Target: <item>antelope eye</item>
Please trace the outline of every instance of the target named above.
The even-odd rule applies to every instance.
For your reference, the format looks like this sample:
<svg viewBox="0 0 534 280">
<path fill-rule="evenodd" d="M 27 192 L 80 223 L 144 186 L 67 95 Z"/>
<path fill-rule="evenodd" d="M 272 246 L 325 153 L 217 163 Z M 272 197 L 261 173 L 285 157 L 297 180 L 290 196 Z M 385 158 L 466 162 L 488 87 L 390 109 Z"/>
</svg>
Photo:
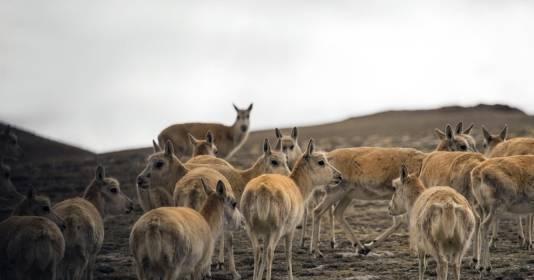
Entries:
<svg viewBox="0 0 534 280">
<path fill-rule="evenodd" d="M 44 212 L 49 212 L 50 210 L 49 206 L 43 206 L 42 209 Z"/>
<path fill-rule="evenodd" d="M 157 161 L 156 163 L 155 161 L 155 165 L 154 163 L 155 168 L 159 169 L 163 167 L 164 163 L 163 161 Z"/>
<path fill-rule="evenodd" d="M 463 150 L 467 150 L 467 146 L 465 145 L 460 145 L 460 149 Z"/>
<path fill-rule="evenodd" d="M 289 147 L 291 151 L 292 150 L 294 149 L 294 145 L 292 145 Z"/>
<path fill-rule="evenodd" d="M 117 188 L 113 188 L 109 190 L 111 191 L 110 192 L 114 194 L 116 194 L 118 192 Z"/>
<path fill-rule="evenodd" d="M 271 160 L 271 164 L 274 166 L 278 166 L 279 162 L 278 164 L 278 161 L 274 160 Z"/>
<path fill-rule="evenodd" d="M 325 164 L 324 160 L 320 160 L 319 162 L 318 160 L 318 165 L 320 166 L 324 166 Z"/>
<path fill-rule="evenodd" d="M 232 208 L 234 208 L 235 209 L 237 205 L 237 202 L 235 201 L 234 200 L 231 204 Z"/>
</svg>

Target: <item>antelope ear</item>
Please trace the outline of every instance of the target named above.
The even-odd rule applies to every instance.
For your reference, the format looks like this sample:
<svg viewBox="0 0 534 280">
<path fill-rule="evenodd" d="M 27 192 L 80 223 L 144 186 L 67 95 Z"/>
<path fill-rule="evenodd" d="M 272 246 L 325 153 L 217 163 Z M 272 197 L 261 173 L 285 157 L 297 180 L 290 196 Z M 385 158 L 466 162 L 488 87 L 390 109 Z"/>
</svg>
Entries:
<svg viewBox="0 0 534 280">
<path fill-rule="evenodd" d="M 463 134 L 470 134 L 471 131 L 474 126 L 474 125 L 472 122 L 469 127 L 463 131 Z"/>
<path fill-rule="evenodd" d="M 279 129 L 277 128 L 275 128 L 275 134 L 277 138 L 281 138 L 282 136 L 282 135 Z"/>
<path fill-rule="evenodd" d="M 208 131 L 206 135 L 206 139 L 209 144 L 213 144 L 214 142 L 214 137 L 211 131 Z"/>
<path fill-rule="evenodd" d="M 169 140 L 167 140 L 165 144 L 164 151 L 166 156 L 170 158 L 174 155 L 174 147 L 171 141 Z"/>
<path fill-rule="evenodd" d="M 154 153 L 160 152 L 161 151 L 161 147 L 157 144 L 155 140 L 152 140 L 153 148 Z"/>
<path fill-rule="evenodd" d="M 188 133 L 188 137 L 189 141 L 192 146 L 196 146 L 194 145 L 199 141 L 190 133 Z"/>
<path fill-rule="evenodd" d="M 103 166 L 102 165 L 98 165 L 96 168 L 95 173 L 95 178 L 100 181 L 104 180 L 105 176 L 105 170 Z"/>
<path fill-rule="evenodd" d="M 251 103 L 248 108 L 247 110 L 250 112 L 251 111 L 253 107 L 253 103 Z"/>
<path fill-rule="evenodd" d="M 502 140 L 506 140 L 507 134 L 507 126 L 506 124 L 502 130 L 499 135 Z"/>
<path fill-rule="evenodd" d="M 403 185 L 406 181 L 408 177 L 408 173 L 406 165 L 402 164 L 401 166 L 400 173 L 400 180 Z"/>
<path fill-rule="evenodd" d="M 447 124 L 446 129 L 446 136 L 448 140 L 452 140 L 454 137 L 454 130 L 453 132 L 452 128 L 450 124 Z"/>
<path fill-rule="evenodd" d="M 298 136 L 298 131 L 297 127 L 293 127 L 292 131 L 291 136 L 294 140 L 297 140 Z"/>
<path fill-rule="evenodd" d="M 236 112 L 239 112 L 239 108 L 233 103 L 232 104 Z"/>
<path fill-rule="evenodd" d="M 266 137 L 264 140 L 263 146 L 263 150 L 265 155 L 270 155 L 272 153 L 270 144 L 268 139 Z"/>
<path fill-rule="evenodd" d="M 276 138 L 278 139 L 276 145 L 275 144 L 275 149 L 281 152 L 283 151 L 282 143 L 281 138 Z"/>
<path fill-rule="evenodd" d="M 306 156 L 309 156 L 313 154 L 314 150 L 314 143 L 313 139 L 310 139 L 306 150 Z"/>
<path fill-rule="evenodd" d="M 484 139 L 488 142 L 490 141 L 492 137 L 488 130 L 483 126 L 482 125 L 482 130 Z"/>
<path fill-rule="evenodd" d="M 441 131 L 440 129 L 436 128 L 434 131 L 434 133 L 436 136 L 437 137 L 441 140 L 442 140 L 446 139 L 446 135 L 445 132 Z"/>
<path fill-rule="evenodd" d="M 217 194 L 221 195 L 222 196 L 226 196 L 226 188 L 224 184 L 220 179 L 217 183 L 216 188 Z"/>
<path fill-rule="evenodd" d="M 456 134 L 461 134 L 463 129 L 463 123 L 461 120 L 456 126 L 456 130 L 455 128 Z"/>
<path fill-rule="evenodd" d="M 203 187 L 204 192 L 208 195 L 212 193 L 213 191 L 208 185 L 205 181 L 204 178 L 200 178 L 201 183 Z"/>
</svg>

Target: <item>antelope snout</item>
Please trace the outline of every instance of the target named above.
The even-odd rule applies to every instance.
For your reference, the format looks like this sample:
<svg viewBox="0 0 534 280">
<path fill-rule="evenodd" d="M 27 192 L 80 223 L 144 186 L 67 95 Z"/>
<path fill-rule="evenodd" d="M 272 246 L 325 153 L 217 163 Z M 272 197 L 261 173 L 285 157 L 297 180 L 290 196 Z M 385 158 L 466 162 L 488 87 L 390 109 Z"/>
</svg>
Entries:
<svg viewBox="0 0 534 280">
<path fill-rule="evenodd" d="M 336 171 L 334 173 L 333 179 L 332 181 L 333 185 L 337 185 L 341 184 L 342 180 L 343 182 L 343 178 L 341 174 L 342 173 L 340 173 Z"/>
<path fill-rule="evenodd" d="M 241 127 L 240 127 L 242 132 L 246 132 L 248 128 L 248 126 L 246 125 L 241 125 Z"/>
<path fill-rule="evenodd" d="M 148 182 L 146 178 L 142 176 L 138 176 L 137 179 L 137 185 L 139 188 L 146 189 L 148 188 Z"/>
</svg>

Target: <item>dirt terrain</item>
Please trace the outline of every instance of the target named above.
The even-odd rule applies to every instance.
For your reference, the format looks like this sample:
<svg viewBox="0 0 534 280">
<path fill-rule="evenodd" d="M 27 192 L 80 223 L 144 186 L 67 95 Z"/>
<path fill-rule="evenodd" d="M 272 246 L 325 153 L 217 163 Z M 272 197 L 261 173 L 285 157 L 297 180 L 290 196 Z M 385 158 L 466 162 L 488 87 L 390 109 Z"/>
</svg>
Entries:
<svg viewBox="0 0 534 280">
<path fill-rule="evenodd" d="M 373 146 L 394 146 L 413 147 L 430 152 L 436 141 L 432 133 L 434 127 L 443 128 L 445 123 L 463 120 L 479 125 L 484 124 L 495 131 L 507 122 L 513 135 L 534 135 L 534 118 L 512 108 L 500 106 L 479 106 L 471 108 L 451 107 L 437 110 L 390 112 L 352 119 L 334 124 L 303 128 L 300 133 L 302 142 L 311 136 L 317 139 L 321 148 L 328 149 L 339 147 L 368 145 Z M 97 155 L 70 147 L 62 149 L 55 142 L 56 152 L 49 150 L 40 157 L 27 156 L 16 163 L 11 162 L 14 182 L 21 192 L 34 185 L 41 193 L 48 194 L 54 202 L 80 194 L 91 179 L 97 162 L 106 166 L 108 174 L 120 180 L 123 190 L 135 200 L 135 178 L 144 166 L 146 157 L 150 152 L 150 148 Z M 330 249 L 328 223 L 324 223 L 321 246 L 324 258 L 315 259 L 304 249 L 298 247 L 298 242 L 294 242 L 293 270 L 297 279 L 357 279 L 361 280 L 384 279 L 417 279 L 417 259 L 409 254 L 407 233 L 405 229 L 395 234 L 379 247 L 366 256 L 357 256 L 340 229 L 336 229 L 339 248 Z M 139 206 L 133 214 L 109 218 L 106 222 L 105 242 L 97 261 L 96 279 L 135 279 L 133 261 L 128 248 L 128 239 L 131 227 L 141 213 Z M 516 231 L 516 219 L 506 218 L 501 223 L 496 249 L 492 249 L 493 273 L 487 279 L 534 279 L 534 252 L 520 248 Z M 347 218 L 353 229 L 363 240 L 371 240 L 392 223 L 387 213 L 387 201 L 355 202 L 347 213 Z M 253 260 L 249 241 L 244 231 L 236 233 L 235 251 L 237 268 L 244 279 L 252 279 Z M 266 136 L 273 137 L 273 131 L 261 131 L 252 134 L 248 142 L 231 162 L 240 167 L 248 166 L 259 156 L 261 139 Z M 283 244 L 279 244 L 275 258 L 273 272 L 273 279 L 287 279 L 286 261 L 283 252 Z M 36 150 L 47 149 L 51 142 L 41 142 L 42 148 L 33 140 L 23 135 L 22 147 L 26 144 Z M 478 273 L 469 267 L 467 258 L 464 262 L 463 279 L 479 279 Z M 230 274 L 213 269 L 213 279 L 232 279 Z M 435 278 L 435 264 L 430 260 L 427 277 Z M 478 126 L 475 134 L 480 142 Z"/>
</svg>

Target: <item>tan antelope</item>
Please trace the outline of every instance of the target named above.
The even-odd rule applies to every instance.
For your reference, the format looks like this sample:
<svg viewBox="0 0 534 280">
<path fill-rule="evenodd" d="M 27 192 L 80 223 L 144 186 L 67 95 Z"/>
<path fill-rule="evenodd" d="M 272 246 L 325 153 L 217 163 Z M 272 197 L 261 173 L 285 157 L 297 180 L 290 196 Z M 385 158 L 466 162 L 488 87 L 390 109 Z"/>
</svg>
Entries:
<svg viewBox="0 0 534 280">
<path fill-rule="evenodd" d="M 284 237 L 289 279 L 292 279 L 292 242 L 296 226 L 301 222 L 305 206 L 304 202 L 311 193 L 314 186 L 326 185 L 331 183 L 339 184 L 341 180 L 339 172 L 331 166 L 323 153 L 314 152 L 314 142 L 310 140 L 306 151 L 297 162 L 289 176 L 274 174 L 266 174 L 251 180 L 247 185 L 241 199 L 241 208 L 248 226 L 246 229 L 252 244 L 254 257 L 254 280 L 262 280 L 263 273 L 266 268 L 266 279 L 271 280 L 272 263 L 274 255 L 274 251 L 280 239 Z M 264 242 L 261 251 L 260 247 L 260 239 Z M 263 257 L 261 255 L 263 249 Z"/>
<path fill-rule="evenodd" d="M 22 155 L 22 149 L 19 144 L 17 135 L 12 131 L 11 126 L 7 125 L 0 134 L 0 159 L 5 158 L 16 159 Z"/>
<path fill-rule="evenodd" d="M 65 257 L 61 262 L 58 268 L 58 279 L 93 279 L 93 272 L 95 268 L 96 257 L 102 246 L 104 238 L 104 226 L 103 219 L 109 215 L 116 215 L 130 213 L 133 209 L 133 202 L 121 191 L 119 182 L 115 179 L 110 177 L 106 177 L 104 168 L 99 165 L 96 169 L 95 177 L 86 188 L 82 197 L 68 199 L 56 204 L 53 208 L 57 215 L 63 219 L 65 223 L 65 228 L 63 232 L 66 246 L 65 253 Z"/>
<path fill-rule="evenodd" d="M 500 157 L 488 159 L 472 170 L 472 181 L 474 194 L 480 206 L 481 212 L 481 222 L 480 226 L 481 246 L 478 267 L 481 271 L 490 271 L 490 232 L 502 214 L 505 212 L 521 215 L 530 214 L 534 213 L 534 155 L 517 155 L 519 156 Z"/>
<path fill-rule="evenodd" d="M 138 192 L 140 203 L 145 212 L 151 209 L 163 206 L 173 206 L 173 194 L 176 183 L 181 178 L 190 170 L 200 167 L 209 167 L 215 169 L 226 177 L 230 184 L 238 200 L 247 182 L 261 174 L 270 173 L 289 174 L 286 157 L 283 153 L 271 149 L 268 140 L 265 140 L 263 146 L 264 153 L 258 159 L 250 168 L 242 170 L 234 168 L 223 160 L 212 157 L 200 156 L 194 158 L 184 165 L 174 154 L 172 143 L 168 142 L 163 151 L 159 151 L 159 146 L 154 147 L 155 153 L 149 156 L 147 165 L 137 178 Z M 203 159 L 196 162 L 197 158 Z"/>
<path fill-rule="evenodd" d="M 146 213 L 134 224 L 130 236 L 130 249 L 136 263 L 138 280 L 159 279 L 171 280 L 190 275 L 192 280 L 198 280 L 210 275 L 210 266 L 213 253 L 215 240 L 222 234 L 224 224 L 239 225 L 241 215 L 236 207 L 236 200 L 232 195 L 226 192 L 226 188 L 222 182 L 218 180 L 215 192 L 210 187 L 203 183 L 203 188 L 208 198 L 199 212 L 187 207 L 163 207 L 152 210 Z"/>
<path fill-rule="evenodd" d="M 297 127 L 293 127 L 292 132 L 291 130 L 291 135 L 283 135 L 279 129 L 275 127 L 275 134 L 277 138 L 281 141 L 281 151 L 287 155 L 288 165 L 289 168 L 292 169 L 298 159 L 302 155 L 302 151 L 298 142 L 298 131 Z"/>
<path fill-rule="evenodd" d="M 407 169 L 403 165 L 400 177 L 393 182 L 395 191 L 389 204 L 389 213 L 394 216 L 407 214 L 409 221 L 409 230 L 410 248 L 419 258 L 419 279 L 423 280 L 426 266 L 425 255 L 431 255 L 437 262 L 437 280 L 447 280 L 448 264 L 452 264 L 455 279 L 459 280 L 462 260 L 463 256 L 470 245 L 470 241 L 475 231 L 475 216 L 469 202 L 458 191 L 446 186 L 437 186 L 427 189 L 416 174 L 409 175 Z"/>
<path fill-rule="evenodd" d="M 476 222 L 476 231 L 477 233 L 480 222 L 478 203 L 473 193 L 473 185 L 471 181 L 471 171 L 487 159 L 479 153 L 469 152 L 457 152 L 437 151 L 428 154 L 423 162 L 419 177 L 423 185 L 427 187 L 442 186 L 449 186 L 464 196 L 468 201 L 472 207 L 475 214 Z M 474 235 L 473 254 L 473 264 L 478 263 L 478 253 L 479 241 L 478 234 Z"/>
<path fill-rule="evenodd" d="M 205 183 L 209 186 L 216 186 L 217 182 L 220 181 L 226 186 L 226 192 L 234 196 L 231 185 L 228 181 L 220 172 L 208 167 L 199 167 L 190 171 L 176 183 L 173 198 L 175 205 L 173 206 L 184 207 L 188 207 L 199 211 L 204 204 L 207 198 L 207 194 L 203 191 L 203 184 Z M 233 250 L 233 240 L 231 232 L 238 229 L 225 226 L 225 231 L 229 232 L 227 237 L 228 243 L 226 245 L 228 253 L 228 269 L 232 274 L 234 279 L 240 279 L 241 277 L 235 267 L 235 260 Z M 218 265 L 222 267 L 224 263 L 224 250 L 225 248 L 224 235 L 221 235 L 219 244 L 220 248 L 218 259 L 219 261 Z"/>
<path fill-rule="evenodd" d="M 534 138 L 522 137 L 512 138 L 508 139 L 507 134 L 507 126 L 505 126 L 498 135 L 494 135 L 489 133 L 485 127 L 482 128 L 484 139 L 484 152 L 486 156 L 491 158 L 518 155 L 534 155 Z M 533 232 L 534 222 L 534 215 L 527 215 L 527 228 L 528 242 L 525 236 L 521 217 L 518 218 L 519 229 L 518 232 L 523 246 L 529 249 L 534 248 Z M 495 237 L 496 239 L 497 227 L 497 223 L 495 223 L 495 228 L 493 229 L 492 242 Z"/>
<path fill-rule="evenodd" d="M 227 159 L 231 158 L 236 151 L 242 146 L 248 137 L 250 124 L 250 114 L 253 107 L 253 103 L 246 109 L 240 109 L 234 105 L 237 115 L 235 122 L 232 126 L 227 126 L 215 123 L 191 123 L 177 124 L 167 127 L 159 134 L 158 139 L 159 145 L 162 146 L 169 140 L 174 145 L 177 156 L 182 157 L 192 153 L 188 138 L 189 133 L 198 138 L 203 137 L 208 131 L 212 132 L 214 137 L 217 139 L 218 155 L 223 158 Z"/>
<path fill-rule="evenodd" d="M 448 123 L 444 132 L 437 128 L 433 131 L 440 141 L 437 146 L 435 150 L 438 151 L 466 151 L 477 152 L 476 141 L 470 134 L 475 124 L 471 124 L 467 129 L 463 130 L 463 122 L 459 122 L 457 125 L 455 130 L 452 130 L 452 128 Z"/>
<path fill-rule="evenodd" d="M 195 138 L 192 134 L 188 133 L 189 140 L 191 145 L 192 145 L 192 159 L 196 156 L 203 155 L 216 156 L 218 152 L 218 150 L 215 144 L 215 142 L 213 134 L 209 130 L 206 134 L 205 139 L 199 139 Z"/>
<path fill-rule="evenodd" d="M 275 128 L 275 134 L 279 142 L 279 149 L 286 154 L 289 168 L 292 169 L 297 160 L 301 157 L 303 153 L 298 142 L 298 131 L 297 127 L 293 127 L 291 131 L 291 135 L 285 135 L 277 128 Z M 315 206 L 318 205 L 321 200 L 325 195 L 326 190 L 322 187 L 314 189 L 312 194 L 306 202 L 306 206 L 304 209 L 304 215 L 302 221 L 302 227 L 300 239 L 300 247 L 304 247 L 305 238 L 307 230 L 308 213 L 312 211 Z M 332 232 L 331 236 L 335 237 L 334 230 L 333 206 L 328 216 L 330 219 L 330 228 Z"/>
<path fill-rule="evenodd" d="M 344 212 L 354 199 L 367 200 L 389 200 L 394 191 L 392 184 L 393 179 L 398 178 L 398 171 L 402 164 L 406 165 L 409 171 L 419 173 L 422 162 L 426 154 L 414 149 L 403 148 L 358 147 L 360 148 L 349 148 L 337 149 L 327 153 L 328 160 L 340 172 L 344 179 L 341 187 L 328 192 L 322 202 L 313 210 L 312 221 L 312 238 L 310 244 L 310 253 L 317 257 L 322 255 L 318 245 L 318 241 L 321 216 L 337 202 L 334 213 L 335 218 L 347 235 L 353 246 L 358 246 L 360 254 L 367 254 L 371 248 L 386 238 L 400 226 L 402 221 L 401 217 L 393 217 L 393 225 L 369 244 L 363 245 L 353 232 L 350 226 L 345 219 Z"/>
<path fill-rule="evenodd" d="M 28 192 L 27 196 L 17 205 L 12 214 L 12 216 L 0 223 L 0 278 L 5 279 L 29 280 L 36 279 L 56 280 L 56 268 L 63 257 L 65 248 L 65 242 L 62 234 L 60 228 L 64 228 L 63 220 L 52 210 L 50 201 L 47 197 L 36 195 L 32 187 Z"/>
<path fill-rule="evenodd" d="M 368 200 L 389 200 L 393 190 L 391 184 L 392 180 L 398 176 L 398 171 L 401 164 L 405 163 L 411 172 L 419 172 L 426 154 L 413 149 L 396 148 L 361 147 L 357 148 L 340 149 L 327 153 L 327 156 L 334 167 L 341 171 L 348 188 L 337 188 L 333 191 L 328 192 L 323 201 L 314 209 L 312 236 L 310 247 L 310 252 L 316 256 L 322 255 L 317 245 L 319 237 L 320 219 L 324 212 L 337 203 L 334 213 L 335 220 L 339 222 L 353 245 L 358 245 L 360 254 L 366 254 L 375 246 L 397 230 L 402 224 L 404 217 L 393 217 L 393 225 L 387 229 L 372 241 L 364 245 L 357 239 L 349 225 L 345 220 L 344 215 L 345 210 L 350 206 L 353 199 Z M 437 135 L 444 135 L 436 147 L 436 151 L 442 150 L 461 151 L 476 151 L 474 140 L 470 135 L 473 125 L 464 131 L 461 121 L 454 130 L 448 123 L 445 134 L 438 129 L 435 130 Z M 331 246 L 335 247 L 335 238 L 332 230 Z"/>
</svg>

